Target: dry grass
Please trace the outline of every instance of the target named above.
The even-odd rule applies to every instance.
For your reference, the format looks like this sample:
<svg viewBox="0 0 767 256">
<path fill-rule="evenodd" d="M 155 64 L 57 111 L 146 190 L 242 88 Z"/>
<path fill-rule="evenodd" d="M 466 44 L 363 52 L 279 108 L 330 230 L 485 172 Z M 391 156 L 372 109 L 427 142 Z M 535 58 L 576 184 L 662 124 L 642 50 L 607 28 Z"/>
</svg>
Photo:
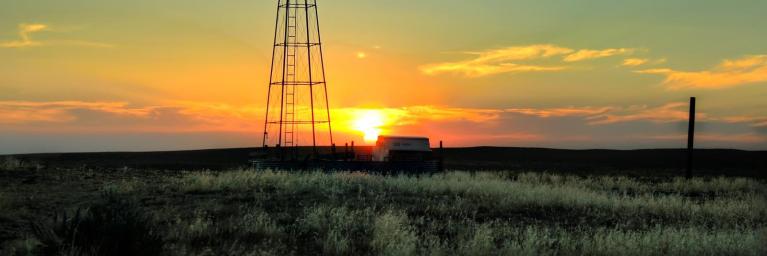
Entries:
<svg viewBox="0 0 767 256">
<path fill-rule="evenodd" d="M 117 179 L 101 184 L 103 200 L 133 200 L 131 212 L 147 213 L 147 232 L 162 238 L 162 254 L 171 255 L 527 255 L 764 255 L 767 235 L 767 208 L 765 183 L 756 180 L 737 178 L 714 178 L 651 180 L 623 177 L 585 177 L 509 172 L 450 172 L 426 176 L 383 176 L 358 173 L 292 172 L 238 170 L 226 172 L 190 172 L 157 180 Z M 43 245 L 33 238 L 13 242 L 20 252 L 38 252 Z M 0 208 L 4 198 L 0 193 Z"/>
</svg>

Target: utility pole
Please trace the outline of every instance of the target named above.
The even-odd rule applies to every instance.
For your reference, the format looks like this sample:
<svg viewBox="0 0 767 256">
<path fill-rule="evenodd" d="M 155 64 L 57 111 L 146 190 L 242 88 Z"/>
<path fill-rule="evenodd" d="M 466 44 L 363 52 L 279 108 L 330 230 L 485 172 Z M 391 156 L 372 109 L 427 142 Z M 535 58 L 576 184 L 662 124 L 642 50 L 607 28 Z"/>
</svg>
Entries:
<svg viewBox="0 0 767 256">
<path fill-rule="evenodd" d="M 691 96 L 690 101 L 689 114 L 688 129 L 687 152 L 686 179 L 692 178 L 693 166 L 694 139 L 695 128 L 696 106 L 696 98 Z"/>
</svg>

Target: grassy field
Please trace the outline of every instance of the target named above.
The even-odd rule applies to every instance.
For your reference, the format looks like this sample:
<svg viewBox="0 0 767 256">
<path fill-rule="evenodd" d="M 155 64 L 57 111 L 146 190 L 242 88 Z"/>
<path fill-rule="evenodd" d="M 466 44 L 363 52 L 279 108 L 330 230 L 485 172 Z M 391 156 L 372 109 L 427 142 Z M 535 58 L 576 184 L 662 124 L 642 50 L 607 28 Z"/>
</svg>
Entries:
<svg viewBox="0 0 767 256">
<path fill-rule="evenodd" d="M 744 178 L 698 178 L 691 180 L 672 178 L 644 178 L 616 176 L 577 176 L 509 171 L 476 173 L 456 171 L 424 176 L 383 176 L 354 172 L 334 173 L 233 170 L 224 172 L 176 172 L 123 170 L 106 171 L 1 171 L 3 185 L 0 195 L 0 238 L 4 239 L 1 255 L 15 254 L 202 255 L 574 255 L 765 255 L 767 236 L 767 185 L 762 181 Z"/>
</svg>

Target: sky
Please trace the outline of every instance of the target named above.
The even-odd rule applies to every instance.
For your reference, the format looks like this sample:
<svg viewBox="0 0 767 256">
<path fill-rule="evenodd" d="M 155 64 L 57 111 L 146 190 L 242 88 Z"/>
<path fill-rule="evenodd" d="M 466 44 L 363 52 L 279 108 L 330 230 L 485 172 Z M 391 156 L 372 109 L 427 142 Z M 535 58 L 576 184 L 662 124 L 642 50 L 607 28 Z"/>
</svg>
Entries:
<svg viewBox="0 0 767 256">
<path fill-rule="evenodd" d="M 392 0 L 384 1 L 318 0 L 335 143 L 370 144 L 375 134 L 425 136 L 449 146 L 499 146 L 621 149 L 686 147 L 688 97 L 695 96 L 698 102 L 697 146 L 704 148 L 731 148 L 767 151 L 767 15 L 767 2 L 759 0 L 718 1 L 702 0 L 657 1 L 653 0 L 524 1 L 500 0 Z M 128 1 L 104 0 L 9 0 L 0 2 L 0 153 L 165 150 L 261 146 L 277 1 L 138 0 Z"/>
</svg>

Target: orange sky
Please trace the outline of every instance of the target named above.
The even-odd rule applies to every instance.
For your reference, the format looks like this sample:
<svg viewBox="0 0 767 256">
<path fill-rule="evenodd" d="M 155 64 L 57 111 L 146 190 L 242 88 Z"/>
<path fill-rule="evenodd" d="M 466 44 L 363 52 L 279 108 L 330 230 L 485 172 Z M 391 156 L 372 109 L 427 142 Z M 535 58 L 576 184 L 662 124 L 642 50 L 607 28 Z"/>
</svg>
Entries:
<svg viewBox="0 0 767 256">
<path fill-rule="evenodd" d="M 698 96 L 700 146 L 767 150 L 767 35 L 761 30 L 767 23 L 761 10 L 767 9 L 765 1 L 722 2 L 718 1 L 586 1 L 578 4 L 567 1 L 439 1 L 338 1 L 319 1 L 330 102 L 336 142 L 365 141 L 365 134 L 390 134 L 426 136 L 450 146 L 494 145 L 575 148 L 622 148 L 683 147 L 688 97 Z M 147 150 L 253 146 L 261 145 L 276 1 L 231 1 L 224 3 L 196 0 L 107 2 L 38 0 L 0 2 L 0 144 L 0 153 L 66 151 Z"/>
</svg>

